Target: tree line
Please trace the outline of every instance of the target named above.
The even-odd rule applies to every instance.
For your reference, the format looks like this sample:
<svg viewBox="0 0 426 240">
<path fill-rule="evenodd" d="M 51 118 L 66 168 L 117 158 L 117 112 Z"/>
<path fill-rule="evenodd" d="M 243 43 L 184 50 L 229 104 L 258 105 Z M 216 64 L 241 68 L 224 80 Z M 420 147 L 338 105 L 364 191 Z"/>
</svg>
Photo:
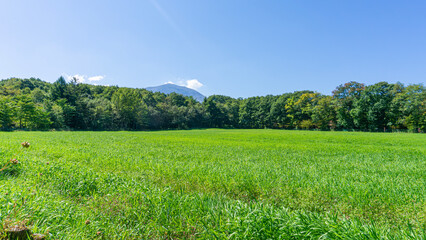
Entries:
<svg viewBox="0 0 426 240">
<path fill-rule="evenodd" d="M 220 95 L 212 95 L 199 102 L 191 97 L 186 97 L 176 93 L 166 94 L 139 89 L 110 86 L 98 86 L 79 83 L 76 78 L 68 82 L 62 76 L 52 84 L 35 78 L 26 79 L 12 78 L 0 81 L 0 130 L 24 129 L 29 130 L 136 130 L 210 128 L 266 128 L 289 129 L 346 130 L 371 131 L 401 131 L 426 132 L 426 88 L 421 84 L 414 84 L 406 86 L 400 83 L 392 84 L 383 81 L 369 86 L 356 82 L 348 82 L 337 87 L 330 96 L 311 91 L 298 91 L 275 96 L 271 95 L 238 99 Z"/>
</svg>

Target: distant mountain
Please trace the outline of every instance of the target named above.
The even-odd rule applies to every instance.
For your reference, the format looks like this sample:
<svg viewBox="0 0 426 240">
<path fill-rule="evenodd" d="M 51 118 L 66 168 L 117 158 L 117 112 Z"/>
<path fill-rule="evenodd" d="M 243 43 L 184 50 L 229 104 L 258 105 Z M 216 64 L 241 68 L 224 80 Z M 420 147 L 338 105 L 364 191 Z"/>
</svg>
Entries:
<svg viewBox="0 0 426 240">
<path fill-rule="evenodd" d="M 169 94 L 173 92 L 184 95 L 185 96 L 191 96 L 198 101 L 201 102 L 204 100 L 205 96 L 195 90 L 185 87 L 176 85 L 174 84 L 166 84 L 162 85 L 153 87 L 148 87 L 145 89 L 154 92 L 159 92 L 167 94 Z"/>
</svg>

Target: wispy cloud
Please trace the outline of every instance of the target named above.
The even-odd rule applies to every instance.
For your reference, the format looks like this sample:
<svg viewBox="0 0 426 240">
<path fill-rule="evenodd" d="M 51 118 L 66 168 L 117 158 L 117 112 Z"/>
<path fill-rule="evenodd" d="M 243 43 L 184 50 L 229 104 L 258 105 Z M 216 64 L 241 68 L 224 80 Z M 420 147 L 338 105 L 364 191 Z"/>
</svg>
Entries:
<svg viewBox="0 0 426 240">
<path fill-rule="evenodd" d="M 105 76 L 98 75 L 98 76 L 89 77 L 88 80 L 89 81 L 99 81 L 103 79 L 104 79 Z"/>
<path fill-rule="evenodd" d="M 175 22 L 170 16 L 158 2 L 157 0 L 150 0 L 150 1 L 152 4 L 162 16 L 171 27 L 183 38 L 184 38 L 184 34 L 183 33 Z"/>
</svg>

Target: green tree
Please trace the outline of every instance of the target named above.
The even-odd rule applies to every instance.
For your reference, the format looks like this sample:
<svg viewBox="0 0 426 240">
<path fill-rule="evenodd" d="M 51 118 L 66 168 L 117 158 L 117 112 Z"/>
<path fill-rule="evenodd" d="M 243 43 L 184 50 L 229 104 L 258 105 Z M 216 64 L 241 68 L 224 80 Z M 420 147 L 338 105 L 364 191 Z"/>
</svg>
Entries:
<svg viewBox="0 0 426 240">
<path fill-rule="evenodd" d="M 32 121 L 36 119 L 37 115 L 36 106 L 35 104 L 29 96 L 25 95 L 20 95 L 22 96 L 16 97 L 16 103 L 17 101 L 16 108 L 16 115 L 19 127 L 20 128 L 26 128 L 31 125 Z"/>
<path fill-rule="evenodd" d="M 394 124 L 392 121 L 394 118 L 391 112 L 391 104 L 396 94 L 401 92 L 404 87 L 400 84 L 390 84 L 386 82 L 380 82 L 373 85 L 367 86 L 361 94 L 360 98 L 354 103 L 354 108 L 351 112 L 355 124 L 358 129 L 367 129 L 371 131 L 386 131 L 386 128 L 390 127 Z"/>
<path fill-rule="evenodd" d="M 51 97 L 52 101 L 57 100 L 63 98 L 65 98 L 65 93 L 67 88 L 67 84 L 65 79 L 62 76 L 56 80 L 52 85 L 50 93 Z"/>
<path fill-rule="evenodd" d="M 253 97 L 242 100 L 240 104 L 239 119 L 239 126 L 243 128 L 260 128 L 259 123 L 257 118 L 256 120 L 256 114 L 258 111 L 258 103 L 259 99 L 255 97 Z"/>
<path fill-rule="evenodd" d="M 49 112 L 50 114 L 50 118 L 52 123 L 52 127 L 56 129 L 63 129 L 67 127 L 65 123 L 64 111 L 63 110 L 61 106 L 55 103 L 53 106 L 52 105 Z"/>
<path fill-rule="evenodd" d="M 314 108 L 316 104 L 319 99 L 320 95 L 319 93 L 303 93 L 297 100 L 294 104 L 292 109 L 294 113 L 294 122 L 297 127 L 302 127 L 301 123 L 305 121 L 304 125 L 305 129 L 308 124 L 309 121 L 310 127 L 314 127 L 313 126 L 311 118 L 313 111 Z"/>
<path fill-rule="evenodd" d="M 148 118 L 147 106 L 143 101 L 140 93 L 137 89 L 121 88 L 112 96 L 112 101 L 114 110 L 117 114 L 119 125 L 121 128 L 128 129 L 142 129 L 147 126 Z"/>
<path fill-rule="evenodd" d="M 13 126 L 13 117 L 15 114 L 13 106 L 11 102 L 12 100 L 8 97 L 1 97 L 0 95 L 0 128 L 3 130 L 8 130 L 12 128 Z"/>
<path fill-rule="evenodd" d="M 52 123 L 50 120 L 50 118 L 49 113 L 44 110 L 41 106 L 36 106 L 34 118 L 32 118 L 28 125 L 30 129 L 37 130 L 46 130 L 50 128 Z"/>
<path fill-rule="evenodd" d="M 355 129 L 355 124 L 351 112 L 354 107 L 355 102 L 357 102 L 365 88 L 364 84 L 352 81 L 338 86 L 333 92 L 333 103 L 336 108 L 337 118 L 337 127 L 343 129 Z M 359 126 L 362 123 L 358 123 Z"/>
<path fill-rule="evenodd" d="M 112 102 L 105 98 L 96 98 L 94 99 L 88 99 L 87 106 L 89 110 L 89 128 L 93 130 L 110 130 L 114 129 L 113 114 L 113 107 L 111 103 Z"/>
<path fill-rule="evenodd" d="M 421 132 L 426 130 L 426 89 L 423 85 L 419 84 L 417 85 L 411 85 L 407 86 L 404 90 L 396 95 L 392 102 L 394 116 L 397 120 L 396 119 L 397 124 L 400 124 L 406 127 L 412 131 Z"/>
<path fill-rule="evenodd" d="M 216 96 L 210 96 L 204 100 L 203 105 L 205 109 L 206 118 L 208 127 L 223 127 L 226 121 L 226 113 L 224 113 L 222 109 L 218 106 L 220 104 L 215 100 Z"/>
<path fill-rule="evenodd" d="M 332 97 L 330 96 L 322 96 L 312 110 L 312 122 L 318 129 L 325 130 L 330 129 L 334 129 L 336 125 L 336 115 L 335 108 L 333 105 Z"/>
<path fill-rule="evenodd" d="M 285 107 L 289 98 L 290 98 L 291 94 L 287 93 L 280 96 L 271 104 L 270 115 L 271 126 L 275 128 L 282 128 L 289 127 L 291 124 L 291 120 L 289 115 L 288 117 L 287 111 Z"/>
</svg>

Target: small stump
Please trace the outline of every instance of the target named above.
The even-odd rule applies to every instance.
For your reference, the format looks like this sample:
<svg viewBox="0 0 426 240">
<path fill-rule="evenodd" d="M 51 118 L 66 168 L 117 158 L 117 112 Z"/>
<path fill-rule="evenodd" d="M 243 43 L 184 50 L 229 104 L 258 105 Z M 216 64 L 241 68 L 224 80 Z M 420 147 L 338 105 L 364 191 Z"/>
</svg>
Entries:
<svg viewBox="0 0 426 240">
<path fill-rule="evenodd" d="M 33 239 L 32 236 L 30 229 L 29 229 L 24 226 L 15 226 L 8 228 L 6 231 L 6 239 L 9 240 L 24 240 Z"/>
<path fill-rule="evenodd" d="M 45 235 L 41 234 L 34 234 L 32 235 L 33 239 L 34 240 L 45 240 L 46 239 Z"/>
</svg>

